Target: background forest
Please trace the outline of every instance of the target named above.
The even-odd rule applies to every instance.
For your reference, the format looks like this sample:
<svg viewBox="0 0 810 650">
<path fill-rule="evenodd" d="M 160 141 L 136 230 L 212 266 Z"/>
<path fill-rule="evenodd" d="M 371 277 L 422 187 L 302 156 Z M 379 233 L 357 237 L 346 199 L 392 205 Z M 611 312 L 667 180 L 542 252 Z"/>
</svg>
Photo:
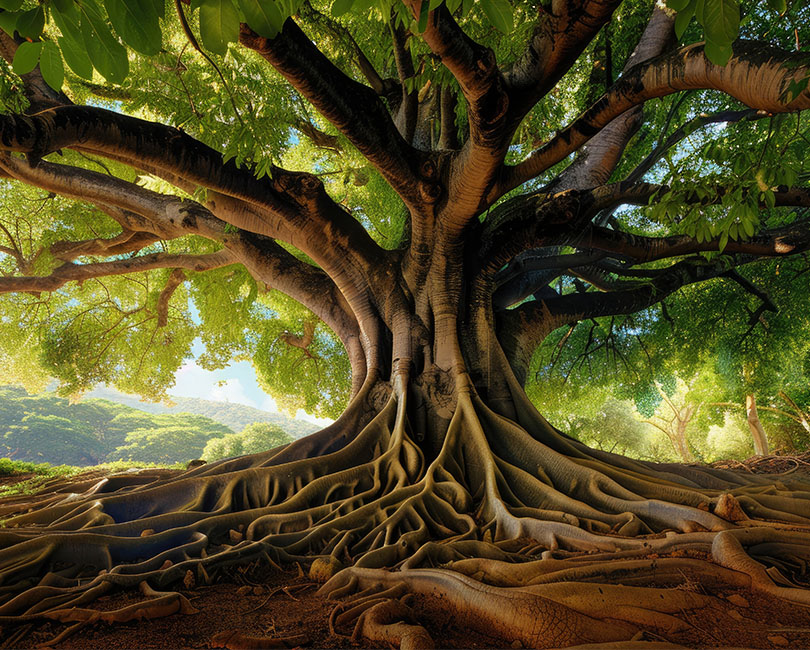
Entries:
<svg viewBox="0 0 810 650">
<path fill-rule="evenodd" d="M 262 451 L 291 441 L 316 429 L 314 425 L 278 415 L 247 408 L 242 411 L 231 404 L 220 404 L 186 398 L 181 406 L 191 412 L 151 413 L 105 399 L 90 398 L 76 403 L 50 393 L 29 396 L 23 388 L 0 387 L 0 456 L 18 461 L 85 466 L 118 461 L 167 464 L 184 463 L 197 458 L 212 460 Z M 286 431 L 276 423 L 265 421 L 274 417 L 289 425 Z M 117 393 L 108 390 L 110 397 L 118 397 Z M 234 419 L 233 412 L 239 413 L 241 417 Z M 200 410 L 211 416 L 200 415 Z"/>
</svg>

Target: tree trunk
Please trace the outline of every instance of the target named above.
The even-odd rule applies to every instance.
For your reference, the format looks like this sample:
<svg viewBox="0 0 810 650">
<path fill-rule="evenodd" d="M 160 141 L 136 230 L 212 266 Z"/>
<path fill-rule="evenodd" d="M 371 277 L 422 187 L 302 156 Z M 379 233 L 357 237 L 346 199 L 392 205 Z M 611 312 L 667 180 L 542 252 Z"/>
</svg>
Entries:
<svg viewBox="0 0 810 650">
<path fill-rule="evenodd" d="M 48 611 L 58 616 L 113 585 L 150 584 L 158 589 L 182 580 L 190 570 L 202 581 L 215 579 L 227 565 L 271 558 L 275 562 L 313 562 L 313 575 L 325 580 L 344 564 L 353 564 L 327 582 L 325 594 L 384 593 L 368 600 L 370 608 L 406 591 L 435 597 L 460 623 L 526 647 L 560 647 L 576 643 L 626 641 L 658 618 L 711 605 L 711 598 L 677 589 L 685 574 L 726 584 L 762 579 L 719 568 L 717 564 L 748 572 L 734 557 L 738 544 L 781 540 L 789 532 L 740 528 L 734 523 L 748 515 L 727 491 L 732 484 L 748 507 L 757 508 L 763 479 L 705 468 L 645 463 L 588 448 L 551 427 L 531 405 L 495 338 L 488 309 L 480 309 L 473 290 L 464 314 L 451 312 L 442 294 L 431 296 L 432 320 L 403 309 L 389 311 L 392 338 L 379 340 L 380 359 L 389 358 L 390 370 L 370 365 L 364 383 L 341 418 L 325 430 L 270 452 L 210 463 L 169 479 L 133 487 L 134 477 L 115 477 L 94 486 L 84 495 L 57 503 L 32 499 L 9 514 L 0 536 L 0 579 L 21 593 L 0 603 L 0 615 L 36 615 L 46 594 Z M 716 564 L 694 559 L 657 566 L 642 559 L 652 552 L 664 557 L 686 543 L 697 544 Z M 810 519 L 797 514 L 788 494 L 767 494 L 767 507 L 807 527 Z M 544 584 L 549 570 L 569 572 L 577 587 L 575 603 L 559 581 Z M 391 612 L 378 621 L 370 612 L 357 623 L 371 635 L 393 622 Z M 613 584 L 646 580 L 654 574 L 656 587 L 642 590 Z M 50 587 L 48 567 L 59 567 L 59 588 Z M 365 322 L 364 331 L 382 330 L 384 324 Z"/>
<path fill-rule="evenodd" d="M 755 455 L 767 455 L 769 451 L 766 434 L 759 418 L 755 396 L 752 392 L 746 395 L 746 408 L 747 420 L 754 444 L 754 449 Z"/>
<path fill-rule="evenodd" d="M 675 440 L 673 441 L 680 456 L 685 463 L 695 463 L 695 458 L 689 446 L 686 435 L 686 428 L 689 422 L 689 419 L 683 420 L 679 418 L 676 422 L 674 434 Z"/>
</svg>

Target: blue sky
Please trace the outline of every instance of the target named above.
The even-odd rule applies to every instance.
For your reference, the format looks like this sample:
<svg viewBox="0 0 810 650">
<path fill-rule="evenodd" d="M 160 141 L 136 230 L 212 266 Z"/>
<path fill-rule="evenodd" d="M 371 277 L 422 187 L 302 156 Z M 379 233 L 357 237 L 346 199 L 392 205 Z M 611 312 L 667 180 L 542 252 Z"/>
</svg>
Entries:
<svg viewBox="0 0 810 650">
<path fill-rule="evenodd" d="M 182 365 L 175 375 L 175 386 L 167 392 L 178 397 L 190 397 L 223 402 L 238 403 L 271 412 L 278 412 L 278 407 L 274 399 L 260 388 L 252 365 L 247 361 L 233 362 L 225 368 L 213 371 L 205 370 L 196 363 L 196 359 L 205 349 L 200 339 L 196 339 L 192 346 L 192 358 Z M 317 418 L 299 409 L 295 417 L 322 426 L 333 423 L 331 419 Z M 199 324 L 199 312 L 193 302 L 189 301 L 189 310 L 193 321 Z"/>
<path fill-rule="evenodd" d="M 259 387 L 254 369 L 248 361 L 234 362 L 224 369 L 209 371 L 202 368 L 193 360 L 189 360 L 175 373 L 176 385 L 168 391 L 170 395 L 181 397 L 191 397 L 223 402 L 239 403 L 271 412 L 277 412 L 278 408 L 274 399 Z M 323 426 L 330 424 L 333 420 L 316 418 L 299 409 L 295 417 Z M 195 343 L 194 352 L 199 353 L 201 346 Z"/>
</svg>

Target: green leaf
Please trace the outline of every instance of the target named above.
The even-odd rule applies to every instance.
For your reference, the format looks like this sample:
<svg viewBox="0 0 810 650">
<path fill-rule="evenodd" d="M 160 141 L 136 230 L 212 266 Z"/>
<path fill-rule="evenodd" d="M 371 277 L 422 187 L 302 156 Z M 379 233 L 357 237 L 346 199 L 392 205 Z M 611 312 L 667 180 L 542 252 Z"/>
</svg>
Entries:
<svg viewBox="0 0 810 650">
<path fill-rule="evenodd" d="M 146 55 L 153 55 L 159 52 L 162 46 L 162 38 L 158 15 L 155 11 L 153 0 L 104 0 L 104 4 L 113 27 L 123 41 L 136 51 Z"/>
<path fill-rule="evenodd" d="M 281 12 L 273 0 L 238 0 L 238 4 L 245 16 L 247 24 L 257 33 L 261 36 L 267 38 L 274 38 L 281 30 L 284 20 Z"/>
<path fill-rule="evenodd" d="M 160 18 L 165 18 L 165 4 L 164 0 L 148 0 L 151 4 L 153 8 L 154 13 Z"/>
<path fill-rule="evenodd" d="M 65 61 L 75 74 L 87 80 L 93 80 L 93 66 L 84 43 L 80 26 L 81 17 L 77 8 L 72 2 L 67 2 L 65 8 L 58 8 L 55 4 L 52 8 L 51 15 L 63 35 L 57 39 Z"/>
<path fill-rule="evenodd" d="M 704 20 L 705 6 L 706 0 L 697 0 L 695 10 L 695 16 L 700 24 L 702 25 L 704 24 Z"/>
<path fill-rule="evenodd" d="M 61 54 L 56 44 L 52 41 L 48 41 L 44 44 L 40 58 L 40 70 L 44 79 L 49 86 L 57 91 L 61 90 L 64 79 L 64 67 Z"/>
<path fill-rule="evenodd" d="M 83 42 L 90 59 L 95 67 L 108 82 L 119 84 L 123 82 L 129 70 L 129 64 L 126 50 L 113 35 L 108 25 L 104 20 L 98 7 L 94 2 L 86 1 L 81 4 L 81 22 L 80 26 Z"/>
<path fill-rule="evenodd" d="M 9 11 L 15 11 L 19 10 L 22 5 L 23 0 L 0 0 L 0 8 Z"/>
<path fill-rule="evenodd" d="M 5 11 L 7 12 L 0 12 L 0 28 L 8 34 L 13 36 L 16 26 L 16 22 L 20 15 L 19 13 Z"/>
<path fill-rule="evenodd" d="M 17 49 L 15 53 L 12 66 L 15 73 L 19 75 L 27 74 L 33 70 L 38 63 L 43 44 L 42 42 L 23 42 Z"/>
<path fill-rule="evenodd" d="M 714 42 L 720 45 L 730 44 L 739 36 L 740 12 L 738 0 L 705 0 L 705 8 L 703 14 L 703 23 L 706 35 L 706 40 Z"/>
<path fill-rule="evenodd" d="M 720 66 L 725 66 L 730 59 L 733 53 L 731 45 L 719 45 L 713 42 L 707 41 L 705 45 L 704 52 L 711 63 Z"/>
<path fill-rule="evenodd" d="M 719 245 L 719 252 L 723 252 L 727 245 L 729 236 L 728 233 L 724 232 L 721 236 L 720 238 Z"/>
<path fill-rule="evenodd" d="M 354 3 L 354 0 L 335 0 L 332 5 L 331 12 L 334 17 L 338 17 L 343 15 L 349 11 Z"/>
<path fill-rule="evenodd" d="M 483 11 L 491 23 L 500 31 L 506 34 L 510 33 L 513 29 L 514 24 L 513 15 L 513 8 L 507 0 L 484 0 L 481 4 Z"/>
<path fill-rule="evenodd" d="M 689 25 L 695 13 L 696 0 L 690 0 L 684 8 L 677 13 L 674 28 L 677 39 L 681 39 Z"/>
<path fill-rule="evenodd" d="M 418 21 L 417 32 L 421 34 L 426 30 L 428 21 L 429 13 L 429 4 L 426 0 L 421 3 L 420 13 Z"/>
<path fill-rule="evenodd" d="M 51 7 L 61 12 L 67 12 L 71 11 L 74 7 L 74 0 L 51 0 Z"/>
<path fill-rule="evenodd" d="M 58 38 L 58 43 L 65 61 L 73 72 L 84 79 L 89 80 L 93 80 L 93 65 L 83 45 L 70 37 L 64 36 Z"/>
<path fill-rule="evenodd" d="M 38 7 L 22 13 L 17 20 L 16 29 L 23 38 L 34 39 L 39 38 L 44 28 L 44 9 L 39 5 Z"/>
<path fill-rule="evenodd" d="M 691 0 L 667 0 L 667 6 L 671 9 L 675 11 L 681 11 L 686 8 L 690 1 Z"/>
<path fill-rule="evenodd" d="M 786 0 L 767 0 L 769 6 L 774 10 L 783 15 L 787 10 L 787 4 Z"/>
<path fill-rule="evenodd" d="M 751 220 L 744 220 L 742 224 L 744 231 L 747 237 L 753 237 L 755 230 L 754 222 Z"/>
<path fill-rule="evenodd" d="M 199 15 L 201 39 L 206 48 L 219 55 L 226 55 L 228 47 L 228 43 L 237 41 L 239 32 L 239 15 L 231 0 L 203 0 Z"/>
</svg>

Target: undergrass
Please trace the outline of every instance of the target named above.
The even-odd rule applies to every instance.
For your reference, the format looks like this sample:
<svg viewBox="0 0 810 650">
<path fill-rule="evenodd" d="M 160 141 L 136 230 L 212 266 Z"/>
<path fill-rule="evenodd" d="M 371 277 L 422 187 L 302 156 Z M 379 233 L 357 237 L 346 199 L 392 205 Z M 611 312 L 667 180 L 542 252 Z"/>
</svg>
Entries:
<svg viewBox="0 0 810 650">
<path fill-rule="evenodd" d="M 51 465 L 50 463 L 38 463 L 15 460 L 7 458 L 0 458 L 0 498 L 18 495 L 32 494 L 40 489 L 43 484 L 50 480 L 57 478 L 68 478 L 82 473 L 99 470 L 112 474 L 134 469 L 153 468 L 158 468 L 182 470 L 185 466 L 179 463 L 171 465 L 130 461 L 118 461 L 92 466 Z M 20 476 L 18 475 L 33 474 L 31 478 L 8 485 L 2 485 L 3 477 Z"/>
</svg>

